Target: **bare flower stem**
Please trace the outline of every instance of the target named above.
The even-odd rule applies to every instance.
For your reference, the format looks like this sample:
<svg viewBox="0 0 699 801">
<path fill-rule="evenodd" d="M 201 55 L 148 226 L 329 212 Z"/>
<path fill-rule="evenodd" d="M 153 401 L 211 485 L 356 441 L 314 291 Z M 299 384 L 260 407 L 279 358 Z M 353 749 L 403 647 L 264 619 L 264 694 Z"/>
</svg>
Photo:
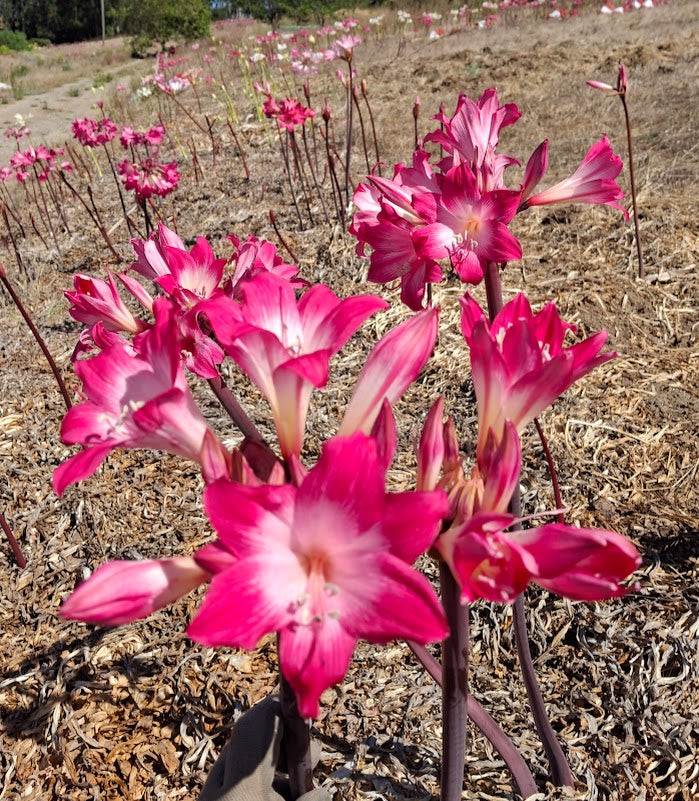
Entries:
<svg viewBox="0 0 699 801">
<path fill-rule="evenodd" d="M 637 198 L 634 169 L 632 135 L 630 120 L 625 92 L 618 93 L 623 106 L 627 134 L 629 174 L 630 180 L 633 213 L 638 264 L 638 274 L 639 278 L 644 277 L 645 273 L 643 260 L 637 204 Z"/>
<path fill-rule="evenodd" d="M 44 340 L 18 296 L 11 285 L 2 264 L 0 264 L 0 279 L 31 332 L 42 351 L 56 380 L 65 403 L 67 409 L 71 409 L 72 403 L 69 394 L 60 372 Z"/>
<path fill-rule="evenodd" d="M 299 715 L 295 693 L 280 671 L 280 691 L 282 715 L 284 726 L 282 745 L 286 758 L 289 780 L 290 794 L 293 801 L 313 789 L 310 725 Z"/>
<path fill-rule="evenodd" d="M 269 219 L 281 244 L 290 256 L 295 264 L 298 265 L 299 260 L 296 254 L 281 234 L 278 227 L 275 214 L 271 209 L 269 212 Z"/>
<path fill-rule="evenodd" d="M 26 560 L 15 537 L 6 520 L 2 512 L 0 512 L 0 526 L 5 534 L 14 556 L 16 562 L 19 567 L 23 569 L 26 567 Z"/>
<path fill-rule="evenodd" d="M 554 501 L 556 509 L 563 509 L 563 503 L 555 465 L 547 440 L 538 419 L 534 417 L 534 423 L 543 448 L 551 480 L 554 497 Z M 564 512 L 559 512 L 557 518 L 559 523 L 564 523 L 565 517 Z"/>
<path fill-rule="evenodd" d="M 538 788 L 526 763 L 512 741 L 496 722 L 470 693 L 467 697 L 467 711 L 469 719 L 473 722 L 501 756 L 511 774 L 520 794 L 525 799 L 538 792 Z M 406 642 L 413 653 L 436 683 L 441 686 L 442 682 L 442 672 L 441 667 L 437 661 L 424 646 L 410 640 Z"/>
</svg>

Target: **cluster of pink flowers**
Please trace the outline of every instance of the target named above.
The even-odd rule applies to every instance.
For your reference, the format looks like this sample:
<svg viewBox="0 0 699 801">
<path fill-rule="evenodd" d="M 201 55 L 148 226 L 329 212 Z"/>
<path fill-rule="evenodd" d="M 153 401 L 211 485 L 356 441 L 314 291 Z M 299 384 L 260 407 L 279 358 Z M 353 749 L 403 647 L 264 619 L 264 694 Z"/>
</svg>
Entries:
<svg viewBox="0 0 699 801">
<path fill-rule="evenodd" d="M 165 128 L 160 124 L 149 128 L 146 131 L 138 132 L 129 126 L 123 126 L 120 135 L 120 143 L 125 149 L 131 147 L 142 145 L 147 145 L 151 147 L 156 147 L 160 145 L 165 135 Z"/>
<path fill-rule="evenodd" d="M 118 126 L 109 118 L 106 117 L 98 120 L 87 118 L 73 120 L 71 128 L 73 135 L 83 146 L 94 147 L 106 144 L 114 139 L 118 133 Z"/>
<path fill-rule="evenodd" d="M 24 183 L 34 175 L 40 182 L 45 182 L 57 167 L 66 172 L 72 171 L 72 167 L 68 161 L 61 161 L 57 166 L 56 159 L 64 154 L 64 148 L 48 149 L 43 144 L 35 148 L 31 147 L 24 151 L 18 150 L 10 157 L 9 165 L 0 169 L 0 181 L 5 182 L 14 177 L 20 183 Z"/>
<path fill-rule="evenodd" d="M 176 189 L 179 183 L 180 176 L 176 162 L 164 163 L 157 161 L 156 154 L 135 162 L 125 159 L 117 165 L 117 169 L 120 174 L 125 188 L 130 191 L 134 191 L 139 199 L 145 199 L 154 195 L 164 197 Z"/>
<path fill-rule="evenodd" d="M 517 190 L 504 187 L 504 172 L 515 160 L 497 152 L 499 132 L 521 116 L 513 104 L 501 106 L 493 89 L 475 103 L 462 95 L 453 116 L 437 115 L 442 127 L 424 139 L 440 146 L 444 155 L 435 168 L 423 147 L 414 153 L 412 167 L 398 166 L 391 180 L 373 176 L 356 191 L 354 233 L 373 248 L 370 277 L 377 282 L 401 278 L 404 300 L 417 311 L 382 337 L 369 352 L 334 436 L 329 436 L 314 467 L 302 462 L 306 421 L 313 392 L 327 384 L 332 359 L 366 320 L 389 304 L 375 295 L 340 298 L 326 285 L 307 286 L 267 241 L 229 237 L 234 254 L 226 261 L 201 236 L 190 250 L 163 224 L 148 240 L 132 240 L 137 260 L 117 280 L 153 319 L 136 316 L 126 307 L 110 272 L 106 281 L 78 275 L 69 297 L 72 316 L 87 325 L 74 356 L 85 400 L 68 411 L 62 427 L 63 442 L 84 446 L 53 473 L 56 492 L 91 475 L 114 448 L 158 448 L 199 463 L 205 484 L 204 506 L 217 538 L 190 556 L 142 562 L 113 561 L 97 570 L 62 606 L 63 616 L 116 625 L 148 615 L 205 582 L 210 586 L 187 632 L 204 645 L 253 648 L 264 634 L 278 632 L 281 670 L 295 691 L 301 716 L 316 717 L 321 693 L 344 676 L 358 637 L 380 644 L 399 637 L 423 643 L 444 639 L 448 632 L 445 615 L 430 582 L 410 565 L 431 548 L 451 570 L 464 602 L 480 598 L 510 602 L 532 581 L 567 597 L 590 600 L 624 594 L 623 582 L 640 562 L 635 546 L 615 532 L 550 523 L 523 530 L 509 508 L 521 471 L 520 432 L 574 382 L 616 355 L 602 352 L 606 331 L 567 347 L 563 339 L 576 330 L 549 304 L 536 314 L 522 294 L 503 307 L 491 322 L 468 292 L 461 300 L 461 331 L 468 345 L 478 410 L 478 435 L 474 462 L 467 478 L 454 425 L 438 398 L 428 415 L 418 444 L 416 490 L 396 493 L 386 491 L 386 476 L 399 441 L 392 409 L 431 357 L 438 335 L 439 308 L 421 308 L 425 284 L 441 278 L 440 260 L 449 259 L 462 279 L 475 285 L 494 262 L 520 258 L 521 248 L 507 226 L 519 209 L 562 200 L 617 204 L 619 163 L 605 138 L 593 148 L 573 176 L 540 194 L 533 191 L 546 170 L 547 143 L 536 148 Z M 193 400 L 184 370 L 216 383 L 226 355 L 252 380 L 270 406 L 279 454 L 250 434 L 232 451 L 214 434 Z M 154 299 L 136 276 L 152 280 L 163 295 Z"/>
<path fill-rule="evenodd" d="M 615 207 L 624 194 L 614 180 L 622 168 L 621 160 L 613 153 L 606 136 L 591 148 L 580 166 L 571 177 L 535 195 L 533 191 L 547 170 L 548 144 L 546 140 L 532 153 L 519 188 L 507 189 L 504 182 L 505 171 L 517 160 L 497 152 L 500 131 L 521 118 L 515 104 L 500 106 L 495 90 L 487 90 L 476 103 L 462 94 L 451 118 L 441 111 L 435 118 L 442 126 L 424 137 L 424 143 L 437 143 L 445 154 L 436 165 L 430 164 L 430 155 L 422 146 L 414 152 L 412 166 L 396 165 L 392 180 L 373 175 L 357 189 L 353 199 L 357 209 L 351 229 L 359 241 L 358 253 L 363 254 L 365 245 L 372 246 L 369 280 L 382 283 L 400 278 L 403 301 L 412 309 L 421 308 L 426 284 L 442 280 L 441 262 L 448 260 L 461 279 L 469 284 L 480 284 L 487 262 L 507 262 L 521 257 L 521 245 L 507 227 L 517 213 L 527 207 L 560 202 L 604 203 Z"/>
<path fill-rule="evenodd" d="M 263 85 L 255 82 L 254 87 L 257 92 L 265 95 L 266 99 L 262 105 L 263 112 L 266 117 L 277 120 L 280 125 L 290 131 L 305 124 L 306 120 L 314 118 L 316 113 L 313 109 L 305 106 L 296 99 L 288 98 L 279 101 L 275 100 L 267 83 Z"/>
<path fill-rule="evenodd" d="M 218 538 L 192 556 L 140 563 L 116 562 L 101 567 L 62 607 L 65 616 L 115 625 L 147 615 L 205 581 L 211 586 L 188 634 L 202 643 L 252 648 L 265 632 L 280 631 L 282 668 L 297 694 L 302 715 L 316 716 L 321 691 L 343 677 L 358 637 L 381 643 L 400 636 L 431 642 L 446 635 L 444 615 L 429 582 L 409 565 L 433 542 L 448 505 L 441 490 L 387 493 L 384 478 L 395 448 L 390 408 L 402 395 L 430 356 L 438 330 L 435 310 L 420 313 L 386 335 L 369 355 L 337 437 L 329 439 L 317 464 L 309 471 L 299 462 L 308 407 L 313 389 L 327 383 L 330 360 L 367 318 L 388 305 L 370 294 L 340 300 L 326 285 L 313 286 L 297 299 L 294 286 L 296 268 L 282 261 L 271 244 L 251 238 L 242 243 L 233 236 L 232 274 L 224 278 L 225 264 L 201 237 L 189 252 L 176 234 L 162 226 L 148 241 L 133 240 L 137 259 L 129 272 L 117 278 L 154 318 L 152 324 L 129 313 L 110 274 L 106 282 L 77 275 L 74 291 L 67 293 L 73 317 L 87 324 L 79 354 L 99 353 L 74 363 L 86 398 L 67 413 L 62 429 L 63 441 L 85 447 L 55 470 L 54 485 L 57 492 L 91 475 L 114 448 L 156 447 L 199 462 L 207 487 L 203 501 Z M 224 353 L 234 359 L 270 402 L 282 454 L 294 479 L 288 483 L 280 462 L 267 465 L 263 481 L 241 450 L 229 451 L 214 434 L 195 405 L 185 379 L 183 364 L 203 377 L 215 377 Z M 153 300 L 133 273 L 152 279 L 168 297 Z M 396 348 L 411 355 L 396 362 Z M 361 483 L 355 466 L 362 463 Z"/>
</svg>

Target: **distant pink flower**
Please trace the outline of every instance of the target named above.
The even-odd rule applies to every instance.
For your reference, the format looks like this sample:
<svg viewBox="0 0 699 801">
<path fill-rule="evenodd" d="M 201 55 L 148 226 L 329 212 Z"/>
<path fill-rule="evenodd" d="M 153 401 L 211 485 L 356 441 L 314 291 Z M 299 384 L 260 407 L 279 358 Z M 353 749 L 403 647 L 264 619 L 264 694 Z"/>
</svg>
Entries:
<svg viewBox="0 0 699 801">
<path fill-rule="evenodd" d="M 461 329 L 470 349 L 472 375 L 478 406 L 479 429 L 478 456 L 482 455 L 490 430 L 498 443 L 502 437 L 506 422 L 511 420 L 519 432 L 577 380 L 599 365 L 616 356 L 614 352 L 600 353 L 608 335 L 604 331 L 570 347 L 562 346 L 566 331 L 576 331 L 575 327 L 561 320 L 554 304 L 548 304 L 535 315 L 525 296 L 520 294 L 502 308 L 491 323 L 473 298 L 467 293 L 462 300 Z"/>
<path fill-rule="evenodd" d="M 262 272 L 244 283 L 241 289 L 243 299 L 240 306 L 225 297 L 219 297 L 204 304 L 202 310 L 209 320 L 218 341 L 258 387 L 270 403 L 282 454 L 286 458 L 300 453 L 309 401 L 313 388 L 324 386 L 328 379 L 329 359 L 338 352 L 366 318 L 389 304 L 376 296 L 365 295 L 340 300 L 326 285 L 314 285 L 297 302 L 293 287 L 289 282 L 270 272 Z"/>
<path fill-rule="evenodd" d="M 106 144 L 114 139 L 118 132 L 118 128 L 114 122 L 108 118 L 104 118 L 97 120 L 86 118 L 73 120 L 72 127 L 73 136 L 84 146 L 95 147 Z"/>
<path fill-rule="evenodd" d="M 313 118 L 315 114 L 314 110 L 304 106 L 297 100 L 287 98 L 279 104 L 278 110 L 274 116 L 282 127 L 292 131 L 297 127 L 303 125 L 307 119 Z"/>
<path fill-rule="evenodd" d="M 353 56 L 354 48 L 362 42 L 361 38 L 350 34 L 346 34 L 338 40 L 333 43 L 332 50 L 334 57 L 350 62 L 351 62 Z"/>
<path fill-rule="evenodd" d="M 71 305 L 69 312 L 73 318 L 89 326 L 101 322 L 107 331 L 123 331 L 137 334 L 149 327 L 145 322 L 135 317 L 125 305 L 120 296 L 111 273 L 107 271 L 107 281 L 90 277 L 79 273 L 74 276 L 74 290 L 65 292 L 65 297 L 70 301 Z"/>
<path fill-rule="evenodd" d="M 205 507 L 221 542 L 234 559 L 228 568 L 215 574 L 199 612 L 190 625 L 187 634 L 207 646 L 229 646 L 252 649 L 265 633 L 280 632 L 280 668 L 295 692 L 302 717 L 317 717 L 320 694 L 344 676 L 358 638 L 381 644 L 400 637 L 424 642 L 443 639 L 447 630 L 443 613 L 429 582 L 409 565 L 433 542 L 447 502 L 442 492 L 385 494 L 385 474 L 373 440 L 359 433 L 352 437 L 328 441 L 319 460 L 297 489 L 293 485 L 248 487 L 220 480 L 205 491 Z"/>
<path fill-rule="evenodd" d="M 619 175 L 623 166 L 621 159 L 613 152 L 606 134 L 602 139 L 591 147 L 580 165 L 570 177 L 541 192 L 527 198 L 523 196 L 521 208 L 567 202 L 610 205 L 621 210 L 628 220 L 628 212 L 615 201 L 624 197 L 623 192 L 614 179 Z M 535 186 L 529 185 L 528 192 Z"/>
<path fill-rule="evenodd" d="M 109 453 L 117 447 L 162 449 L 198 462 L 207 425 L 192 397 L 180 361 L 180 345 L 174 308 L 167 300 L 159 299 L 154 302 L 155 326 L 138 337 L 136 350 L 123 339 L 114 337 L 106 341 L 103 350 L 95 357 L 75 363 L 75 370 L 82 383 L 87 400 L 68 410 L 62 424 L 61 437 L 66 444 L 82 444 L 84 449 L 64 462 L 54 471 L 53 483 L 56 493 L 60 495 L 68 485 L 92 475 Z"/>
<path fill-rule="evenodd" d="M 153 195 L 165 197 L 177 188 L 180 177 L 176 163 L 160 163 L 153 157 L 148 157 L 135 164 L 127 159 L 117 165 L 117 170 L 121 174 L 123 184 L 127 190 L 134 191 L 139 198 L 145 199 Z"/>
</svg>

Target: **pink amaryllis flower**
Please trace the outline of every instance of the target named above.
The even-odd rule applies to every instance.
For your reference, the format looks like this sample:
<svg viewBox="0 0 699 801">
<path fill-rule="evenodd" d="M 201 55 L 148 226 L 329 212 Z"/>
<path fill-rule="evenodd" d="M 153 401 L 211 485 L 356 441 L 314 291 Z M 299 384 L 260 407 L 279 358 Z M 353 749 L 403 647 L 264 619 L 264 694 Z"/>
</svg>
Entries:
<svg viewBox="0 0 699 801">
<path fill-rule="evenodd" d="M 482 280 L 488 261 L 505 262 L 520 259 L 522 255 L 521 245 L 506 226 L 516 214 L 519 203 L 519 192 L 501 189 L 485 192 L 479 190 L 476 176 L 470 167 L 461 163 L 445 173 L 437 203 L 436 223 L 420 230 L 417 235 L 422 240 L 434 240 L 433 250 L 439 242 L 448 250 L 453 266 L 460 278 L 467 283 L 478 284 Z"/>
<path fill-rule="evenodd" d="M 70 409 L 64 418 L 61 430 L 62 441 L 68 444 L 82 444 L 84 449 L 67 460 L 54 471 L 53 486 L 59 496 L 68 485 L 92 475 L 110 452 L 117 447 L 162 449 L 198 462 L 207 427 L 206 423 L 190 393 L 180 361 L 181 348 L 175 309 L 167 300 L 159 299 L 154 302 L 155 325 L 136 339 L 134 347 L 118 336 L 103 338 L 103 349 L 97 356 L 75 363 L 75 371 L 82 382 L 86 400 Z"/>
<path fill-rule="evenodd" d="M 478 405 L 479 432 L 477 454 L 480 459 L 490 432 L 498 443 L 502 438 L 506 422 L 511 421 L 519 432 L 573 383 L 599 365 L 616 356 L 615 352 L 599 353 L 607 339 L 607 332 L 603 331 L 570 347 L 563 347 L 566 331 L 576 331 L 575 327 L 562 321 L 554 305 L 549 303 L 535 315 L 525 297 L 521 292 L 498 313 L 491 324 L 475 300 L 467 293 L 462 300 L 461 330 L 469 346 L 473 381 Z"/>
<path fill-rule="evenodd" d="M 530 196 L 535 186 L 546 171 L 547 163 L 547 142 L 543 143 L 535 152 L 527 166 L 522 191 L 520 211 L 530 207 L 565 202 L 609 205 L 622 211 L 628 220 L 628 212 L 615 201 L 624 197 L 624 193 L 615 180 L 623 168 L 622 160 L 615 154 L 606 135 L 591 147 L 580 165 L 571 176 L 541 192 Z"/>
<path fill-rule="evenodd" d="M 470 602 L 479 598 L 499 602 L 512 602 L 532 581 L 553 592 L 575 600 L 598 600 L 622 595 L 630 590 L 621 584 L 641 563 L 639 552 L 630 541 L 618 533 L 597 529 L 584 529 L 557 523 L 548 524 L 525 530 L 508 530 L 515 521 L 511 515 L 480 513 L 441 535 L 437 547 L 460 586 L 462 602 Z"/>
<path fill-rule="evenodd" d="M 296 277 L 298 270 L 296 266 L 285 262 L 279 254 L 275 245 L 265 240 L 261 240 L 254 236 L 248 236 L 246 240 L 242 241 L 236 236 L 231 234 L 227 237 L 233 246 L 233 253 L 229 261 L 234 265 L 234 272 L 224 290 L 230 297 L 238 297 L 243 280 L 248 280 L 261 272 L 270 272 L 278 275 L 283 279 L 291 281 Z"/>
<path fill-rule="evenodd" d="M 389 305 L 377 296 L 363 295 L 340 300 L 326 285 L 315 285 L 297 301 L 293 286 L 286 280 L 270 272 L 263 272 L 245 282 L 241 289 L 242 301 L 240 306 L 226 297 L 218 297 L 203 304 L 201 308 L 208 318 L 219 342 L 258 387 L 270 403 L 282 454 L 286 458 L 300 453 L 309 401 L 313 388 L 324 386 L 328 379 L 329 359 L 340 350 L 366 318 Z"/>
<path fill-rule="evenodd" d="M 436 222 L 437 200 L 441 188 L 429 164 L 429 156 L 425 151 L 416 150 L 411 168 L 401 163 L 395 166 L 393 179 L 385 179 L 375 175 L 369 177 L 370 184 L 361 183 L 354 194 L 353 202 L 357 209 L 349 231 L 358 238 L 357 255 L 364 255 L 365 246 L 369 245 L 372 249 L 368 279 L 377 283 L 386 283 L 399 278 L 401 283 L 401 300 L 414 311 L 421 309 L 426 284 L 440 281 L 443 275 L 437 260 L 448 257 L 448 248 L 443 239 L 433 233 L 426 235 L 422 230 Z M 449 242 L 454 238 L 445 228 Z"/>
<path fill-rule="evenodd" d="M 384 335 L 373 348 L 357 380 L 339 430 L 339 435 L 349 435 L 357 431 L 370 434 L 385 402 L 392 406 L 416 379 L 433 351 L 438 331 L 438 308 L 431 308 L 414 315 Z"/>
<path fill-rule="evenodd" d="M 501 129 L 515 123 L 521 116 L 516 105 L 510 103 L 500 106 L 496 90 L 492 88 L 486 90 L 476 102 L 464 94 L 460 94 L 455 112 L 450 119 L 443 111 L 434 117 L 441 123 L 441 128 L 425 136 L 425 141 L 438 143 L 450 155 L 444 166 L 445 170 L 462 162 L 470 166 L 476 178 L 479 189 L 483 192 L 502 187 L 504 170 L 510 165 L 518 163 L 514 158 L 496 153 Z"/>
<path fill-rule="evenodd" d="M 179 183 L 180 176 L 175 162 L 169 163 L 159 163 L 155 157 L 148 157 L 135 164 L 127 159 L 117 164 L 117 169 L 122 177 L 122 182 L 127 190 L 134 191 L 138 198 L 143 200 L 153 195 L 164 197 L 176 189 Z"/>
<path fill-rule="evenodd" d="M 60 613 L 62 617 L 102 625 L 117 626 L 145 617 L 175 601 L 209 579 L 211 575 L 191 557 L 176 557 L 172 559 L 140 561 L 115 560 L 101 566 L 71 594 L 61 607 Z"/>
<path fill-rule="evenodd" d="M 64 292 L 65 297 L 71 302 L 69 313 L 73 318 L 89 326 L 101 322 L 107 331 L 122 331 L 137 334 L 149 327 L 144 321 L 134 316 L 124 303 L 118 291 L 112 274 L 108 269 L 106 281 L 79 274 L 74 275 L 74 290 Z"/>
<path fill-rule="evenodd" d="M 215 574 L 200 610 L 188 628 L 189 636 L 207 646 L 230 646 L 252 649 L 266 633 L 279 632 L 280 668 L 296 693 L 301 716 L 316 717 L 321 692 L 344 677 L 358 638 L 381 644 L 396 638 L 410 638 L 423 643 L 442 639 L 447 631 L 444 615 L 428 580 L 409 566 L 434 541 L 447 500 L 442 492 L 386 494 L 385 475 L 374 440 L 361 434 L 328 441 L 318 462 L 298 488 L 291 485 L 247 487 L 225 481 L 214 482 L 205 492 L 205 508 L 222 544 L 235 559 L 228 568 Z"/>
</svg>

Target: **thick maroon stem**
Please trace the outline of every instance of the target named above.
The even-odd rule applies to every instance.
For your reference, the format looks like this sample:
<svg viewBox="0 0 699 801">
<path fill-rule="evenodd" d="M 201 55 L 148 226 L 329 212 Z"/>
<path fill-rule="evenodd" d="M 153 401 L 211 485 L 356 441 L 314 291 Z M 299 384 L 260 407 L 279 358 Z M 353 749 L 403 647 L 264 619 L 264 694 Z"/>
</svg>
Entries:
<svg viewBox="0 0 699 801">
<path fill-rule="evenodd" d="M 5 287 L 41 349 L 47 361 L 59 387 L 67 409 L 71 408 L 72 404 L 68 391 L 58 368 L 40 333 L 34 324 L 20 299 L 12 287 L 8 279 L 3 266 L 0 263 L 0 280 Z"/>
<path fill-rule="evenodd" d="M 510 738 L 472 695 L 467 695 L 467 713 L 469 718 L 489 741 L 501 756 L 511 774 L 520 794 L 525 799 L 537 793 L 538 789 L 533 777 L 526 763 Z M 413 641 L 406 642 L 425 669 L 438 685 L 442 685 L 442 673 L 441 666 L 425 647 Z"/>
<path fill-rule="evenodd" d="M 2 512 L 0 512 L 0 526 L 3 530 L 9 543 L 18 566 L 22 569 L 26 567 L 26 561 L 21 550 L 19 545 Z"/>
<path fill-rule="evenodd" d="M 449 635 L 442 645 L 442 764 L 440 801 L 460 801 L 463 791 L 467 729 L 468 656 L 469 646 L 469 608 L 460 602 L 460 589 L 449 568 L 444 562 L 440 562 L 440 584 L 442 592 L 442 602 L 449 627 Z"/>
<path fill-rule="evenodd" d="M 619 94 L 623 107 L 627 134 L 629 173 L 632 199 L 632 203 L 638 264 L 638 275 L 640 278 L 644 277 L 644 265 L 643 261 L 637 205 L 637 201 L 633 157 L 632 133 L 625 93 Z"/>
</svg>

